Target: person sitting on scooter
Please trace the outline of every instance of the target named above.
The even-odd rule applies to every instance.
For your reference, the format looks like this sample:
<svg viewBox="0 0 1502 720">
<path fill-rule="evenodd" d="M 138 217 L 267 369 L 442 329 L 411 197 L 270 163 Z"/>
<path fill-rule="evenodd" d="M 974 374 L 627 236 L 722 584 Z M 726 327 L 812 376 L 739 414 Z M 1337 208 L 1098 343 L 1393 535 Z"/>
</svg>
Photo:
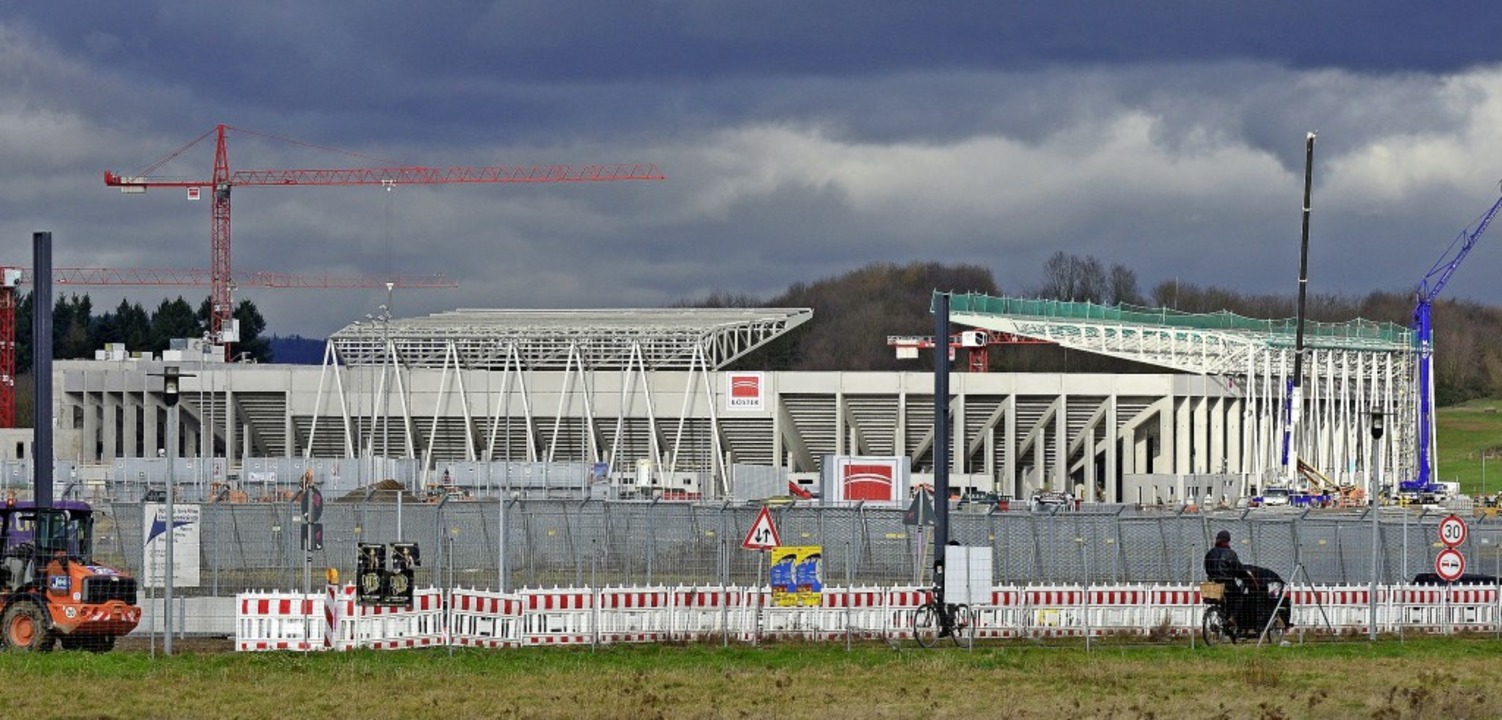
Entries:
<svg viewBox="0 0 1502 720">
<path fill-rule="evenodd" d="M 1233 619 L 1238 618 L 1246 596 L 1246 590 L 1256 582 L 1254 575 L 1241 563 L 1237 554 L 1230 546 L 1231 535 L 1227 530 L 1220 530 L 1216 536 L 1214 546 L 1204 555 L 1204 567 L 1207 577 L 1212 581 L 1221 583 L 1225 589 L 1224 600 L 1227 615 Z"/>
</svg>

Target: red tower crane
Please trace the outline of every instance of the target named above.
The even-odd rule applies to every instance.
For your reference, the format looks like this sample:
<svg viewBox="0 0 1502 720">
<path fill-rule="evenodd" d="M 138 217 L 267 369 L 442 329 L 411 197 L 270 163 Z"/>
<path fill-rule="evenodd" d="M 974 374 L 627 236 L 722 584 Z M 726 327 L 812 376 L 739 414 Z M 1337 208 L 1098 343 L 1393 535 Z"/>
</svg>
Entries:
<svg viewBox="0 0 1502 720">
<path fill-rule="evenodd" d="M 655 164 L 567 165 L 524 167 L 497 166 L 475 167 L 453 167 L 397 166 L 339 169 L 304 169 L 230 170 L 226 138 L 229 130 L 310 147 L 316 146 L 220 124 L 137 173 L 126 177 L 105 170 L 104 183 L 128 193 L 141 193 L 150 187 L 186 188 L 190 198 L 197 198 L 204 189 L 210 191 L 211 205 L 211 330 L 217 343 L 232 340 L 225 333 L 231 317 L 230 296 L 231 260 L 231 191 L 238 186 L 321 186 L 486 183 L 578 183 L 629 180 L 665 180 Z M 153 175 L 157 170 L 213 134 L 217 140 L 211 179 L 189 180 Z"/>
<path fill-rule="evenodd" d="M 239 287 L 306 289 L 365 288 L 457 288 L 457 283 L 439 275 L 360 276 L 303 275 L 263 272 L 248 272 L 234 278 L 232 283 Z M 15 428 L 16 339 L 15 313 L 18 303 L 17 286 L 32 280 L 30 269 L 0 266 L 0 428 Z M 54 286 L 95 286 L 118 285 L 153 286 L 205 286 L 211 283 L 211 272 L 200 269 L 147 269 L 69 268 L 53 268 L 52 279 Z"/>
</svg>

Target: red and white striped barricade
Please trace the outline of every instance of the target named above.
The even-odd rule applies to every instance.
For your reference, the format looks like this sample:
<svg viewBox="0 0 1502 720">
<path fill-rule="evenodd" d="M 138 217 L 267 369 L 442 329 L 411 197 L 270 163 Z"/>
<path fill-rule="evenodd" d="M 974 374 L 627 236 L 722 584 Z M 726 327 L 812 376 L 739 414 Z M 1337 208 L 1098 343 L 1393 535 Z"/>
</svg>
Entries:
<svg viewBox="0 0 1502 720">
<path fill-rule="evenodd" d="M 843 640 L 848 636 L 855 639 L 881 639 L 887 637 L 888 631 L 885 607 L 885 591 L 880 587 L 836 588 L 825 587 L 823 593 L 823 604 L 824 612 L 821 617 L 820 634 L 824 640 Z"/>
<path fill-rule="evenodd" d="M 448 621 L 449 643 L 454 646 L 496 648 L 515 647 L 519 645 L 520 630 L 522 615 L 522 598 L 518 595 L 482 590 L 461 588 L 453 590 L 450 594 Z"/>
<path fill-rule="evenodd" d="M 632 588 L 624 587 L 607 587 L 598 593 L 598 640 L 603 643 L 630 643 L 659 642 L 667 639 L 671 627 L 672 613 L 670 591 L 664 587 Z"/>
<path fill-rule="evenodd" d="M 734 586 L 681 586 L 670 590 L 670 606 L 669 639 L 682 640 L 691 640 L 727 634 L 738 639 L 749 638 L 749 626 L 742 614 L 745 608 L 745 588 Z"/>
<path fill-rule="evenodd" d="M 1396 600 L 1401 609 L 1399 613 L 1400 621 L 1406 629 L 1437 633 L 1444 632 L 1447 626 L 1446 609 L 1447 599 L 1444 587 L 1434 586 L 1405 586 L 1395 590 Z"/>
<path fill-rule="evenodd" d="M 520 643 L 527 646 L 588 644 L 594 642 L 594 595 L 592 590 L 575 588 L 555 588 L 550 590 L 542 589 L 524 589 L 520 592 L 523 609 Z"/>
<path fill-rule="evenodd" d="M 342 619 L 346 613 L 344 606 L 346 597 L 343 586 L 328 582 L 325 587 L 325 592 L 323 606 L 324 626 L 323 633 L 323 645 L 325 650 L 343 651 L 347 649 L 346 637 L 343 633 Z"/>
<path fill-rule="evenodd" d="M 892 637 L 899 639 L 913 639 L 915 619 L 918 608 L 928 602 L 931 596 L 931 587 L 898 586 L 886 590 L 885 616 Z"/>
<path fill-rule="evenodd" d="M 447 643 L 442 591 L 431 587 L 413 592 L 413 607 L 360 605 L 355 608 L 354 636 L 353 641 L 356 648 L 389 649 L 400 649 L 441 646 Z"/>
<path fill-rule="evenodd" d="M 1171 634 L 1182 635 L 1197 632 L 1201 624 L 1204 609 L 1198 584 L 1193 585 L 1162 585 L 1152 586 L 1149 590 L 1149 604 L 1153 609 L 1156 624 L 1161 625 L 1165 623 Z"/>
<path fill-rule="evenodd" d="M 1407 629 L 1436 633 L 1467 631 L 1494 630 L 1497 626 L 1497 589 L 1489 586 L 1403 586 L 1395 589 L 1396 602 L 1401 609 L 1398 614 Z"/>
<path fill-rule="evenodd" d="M 1318 631 L 1326 626 L 1338 632 L 1369 632 L 1371 617 L 1371 595 L 1369 586 L 1339 585 L 1290 588 L 1285 590 L 1285 597 L 1291 604 L 1292 611 L 1291 620 L 1294 626 Z M 1379 609 L 1379 626 L 1385 614 Z"/>
<path fill-rule="evenodd" d="M 1497 625 L 1497 588 L 1488 586 L 1450 586 L 1448 590 L 1448 612 L 1446 617 L 1449 622 L 1452 631 L 1473 632 L 1496 629 Z"/>
<path fill-rule="evenodd" d="M 324 621 L 320 595 L 306 595 L 302 593 L 272 591 L 239 593 L 236 597 L 236 651 L 261 651 L 290 650 L 299 651 L 322 650 Z"/>
<path fill-rule="evenodd" d="M 1030 632 L 1035 636 L 1084 636 L 1086 616 L 1084 607 L 1085 591 L 1081 586 L 1050 586 L 1031 586 L 1023 589 L 1024 599 L 1030 611 Z"/>
<path fill-rule="evenodd" d="M 989 604 L 972 606 L 971 610 L 974 626 L 974 638 L 1012 638 L 1018 636 L 1020 628 L 1024 627 L 1025 623 L 1021 621 L 1021 614 L 1025 612 L 1023 590 L 1015 586 L 996 586 L 991 589 Z"/>
<path fill-rule="evenodd" d="M 757 637 L 798 638 L 816 639 L 824 625 L 826 612 L 822 605 L 822 592 L 819 597 L 820 605 L 797 604 L 803 599 L 783 596 L 780 604 L 770 587 L 748 588 L 746 595 L 752 614 L 753 629 L 756 621 L 755 609 L 760 606 L 760 625 Z"/>
<path fill-rule="evenodd" d="M 1088 590 L 1087 614 L 1089 631 L 1096 636 L 1116 634 L 1148 635 L 1165 623 L 1166 616 L 1157 610 L 1152 603 L 1152 589 L 1145 585 L 1094 586 Z"/>
</svg>

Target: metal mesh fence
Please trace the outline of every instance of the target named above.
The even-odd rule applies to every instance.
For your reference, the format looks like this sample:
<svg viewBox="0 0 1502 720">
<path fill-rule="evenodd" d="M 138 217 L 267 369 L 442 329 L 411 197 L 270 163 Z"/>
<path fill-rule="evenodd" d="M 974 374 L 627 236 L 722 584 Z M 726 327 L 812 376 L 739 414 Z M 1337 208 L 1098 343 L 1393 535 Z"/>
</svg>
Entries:
<svg viewBox="0 0 1502 720">
<path fill-rule="evenodd" d="M 417 542 L 423 556 L 416 583 L 509 590 L 525 587 L 681 584 L 760 584 L 766 581 L 762 555 L 739 547 L 760 510 L 760 506 L 637 501 L 495 499 L 434 504 L 392 501 L 377 494 L 368 499 L 332 501 L 323 509 L 324 547 L 311 553 L 311 567 L 353 571 L 357 542 Z M 1343 512 L 1295 514 L 1273 511 L 1200 514 L 1144 511 L 1122 506 L 1104 509 L 1066 512 L 951 513 L 951 537 L 962 545 L 993 547 L 993 577 L 996 584 L 1059 583 L 1187 583 L 1202 580 L 1202 558 L 1216 530 L 1229 529 L 1241 561 L 1270 568 L 1286 577 L 1300 569 L 1311 583 L 1363 583 L 1371 580 L 1375 546 L 1379 583 L 1404 582 L 1434 567 L 1437 525 L 1446 513 L 1386 510 L 1375 525 L 1370 514 Z M 830 583 L 895 584 L 926 582 L 931 561 L 931 529 L 903 525 L 900 509 L 790 505 L 771 509 L 783 545 L 822 545 L 826 578 Z M 247 590 L 300 589 L 308 553 L 303 552 L 297 504 L 283 502 L 200 504 L 198 587 L 177 587 L 183 595 L 228 596 Z M 96 532 L 96 557 L 142 577 L 147 504 L 105 504 Z M 1502 525 L 1485 518 L 1475 522 L 1462 549 L 1473 572 L 1502 574 Z"/>
</svg>

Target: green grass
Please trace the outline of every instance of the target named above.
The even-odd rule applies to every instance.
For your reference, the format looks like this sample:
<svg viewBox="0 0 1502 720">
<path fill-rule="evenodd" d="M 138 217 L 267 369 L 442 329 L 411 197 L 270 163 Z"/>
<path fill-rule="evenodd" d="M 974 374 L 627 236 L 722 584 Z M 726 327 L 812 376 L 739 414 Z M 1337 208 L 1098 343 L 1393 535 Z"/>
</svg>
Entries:
<svg viewBox="0 0 1502 720">
<path fill-rule="evenodd" d="M 1436 423 L 1438 448 L 1436 462 L 1438 481 L 1460 481 L 1462 493 L 1471 495 L 1492 494 L 1502 490 L 1502 399 L 1474 400 L 1463 405 L 1441 408 L 1437 412 Z M 1486 454 L 1484 486 L 1483 481 L 1483 454 Z"/>
<path fill-rule="evenodd" d="M 0 675 L 11 692 L 0 693 L 0 715 L 7 717 L 63 717 L 572 718 L 969 718 L 973 717 L 1166 718 L 1489 718 L 1502 716 L 1502 644 L 1489 636 L 1385 640 L 1339 639 L 1288 648 L 1239 646 L 1191 649 L 1185 640 L 1171 645 L 1114 646 L 1104 642 L 1088 653 L 1078 642 L 1025 643 L 923 651 L 913 645 L 859 645 L 848 654 L 842 644 L 672 645 L 494 651 L 454 650 L 309 654 L 209 654 L 151 658 L 141 653 L 0 655 Z"/>
</svg>

